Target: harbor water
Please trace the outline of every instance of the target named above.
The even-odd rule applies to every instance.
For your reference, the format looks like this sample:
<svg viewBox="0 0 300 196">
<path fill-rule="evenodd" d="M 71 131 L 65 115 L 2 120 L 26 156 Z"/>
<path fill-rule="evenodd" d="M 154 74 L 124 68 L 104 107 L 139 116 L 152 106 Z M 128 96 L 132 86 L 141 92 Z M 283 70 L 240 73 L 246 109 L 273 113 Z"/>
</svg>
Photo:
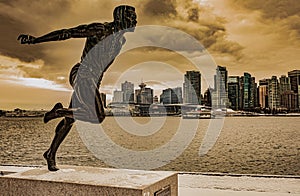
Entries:
<svg viewBox="0 0 300 196">
<path fill-rule="evenodd" d="M 209 119 L 200 119 L 196 128 L 193 138 L 186 148 L 177 156 L 171 161 L 156 169 L 159 170 L 166 170 L 196 172 L 213 172 L 247 174 L 292 175 L 300 175 L 300 117 L 226 117 L 220 135 L 217 141 L 211 150 L 203 156 L 199 156 L 199 150 L 207 129 L 211 120 Z M 43 123 L 42 118 L 0 118 L 0 164 L 25 165 L 46 165 L 45 161 L 42 156 L 43 152 L 48 148 L 54 135 L 55 126 L 59 121 L 59 119 L 51 121 L 47 125 Z M 163 124 L 152 134 L 142 134 L 148 130 L 140 128 L 141 134 L 136 134 L 130 133 L 119 124 L 114 117 L 107 117 L 101 125 L 107 136 L 115 143 L 123 148 L 135 151 L 145 151 L 154 149 L 168 142 L 175 134 L 182 119 L 179 117 L 167 117 L 162 120 Z M 75 125 L 57 152 L 57 165 L 78 165 L 104 167 L 112 167 L 92 154 L 88 149 L 82 140 Z M 138 125 L 146 125 L 151 121 L 151 117 L 121 117 L 133 121 Z M 185 133 L 192 131 L 187 127 Z M 186 119 L 192 122 L 194 119 Z M 164 117 L 153 117 L 158 119 Z"/>
</svg>

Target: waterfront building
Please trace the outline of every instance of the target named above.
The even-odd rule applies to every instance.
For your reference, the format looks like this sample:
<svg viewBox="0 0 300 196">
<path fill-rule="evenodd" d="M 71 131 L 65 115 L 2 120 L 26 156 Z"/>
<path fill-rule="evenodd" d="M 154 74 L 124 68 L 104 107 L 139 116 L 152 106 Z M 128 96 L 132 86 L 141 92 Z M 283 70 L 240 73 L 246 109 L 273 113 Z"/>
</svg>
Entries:
<svg viewBox="0 0 300 196">
<path fill-rule="evenodd" d="M 280 101 L 280 105 L 282 108 L 286 108 L 288 110 L 293 110 L 297 108 L 297 95 L 293 90 L 292 92 L 291 87 L 290 78 L 284 75 L 282 75 L 279 79 L 279 91 Z"/>
<path fill-rule="evenodd" d="M 125 82 L 121 84 L 121 89 L 123 92 L 123 102 L 126 103 L 133 103 L 134 101 L 134 84 L 130 82 L 126 81 Z"/>
<path fill-rule="evenodd" d="M 176 96 L 175 100 L 177 97 L 177 102 L 179 103 L 183 103 L 183 100 L 182 87 L 177 87 L 172 89 Z"/>
<path fill-rule="evenodd" d="M 251 101 L 251 85 L 252 83 L 251 74 L 245 72 L 243 76 L 240 79 L 240 101 L 241 101 L 240 105 L 240 109 L 245 110 L 249 110 L 251 105 L 250 103 Z"/>
<path fill-rule="evenodd" d="M 240 77 L 240 93 L 239 98 L 240 102 L 239 105 L 239 109 L 244 110 L 249 110 L 253 109 L 258 106 L 257 84 L 255 81 L 255 77 L 251 77 L 251 74 L 245 72 L 243 76 Z"/>
<path fill-rule="evenodd" d="M 162 94 L 160 96 L 160 102 L 164 104 L 174 104 L 183 103 L 181 102 L 182 100 L 182 88 L 180 87 L 176 87 L 178 88 L 174 88 L 172 89 L 170 88 L 163 90 Z"/>
<path fill-rule="evenodd" d="M 117 90 L 116 89 L 113 93 L 113 103 L 122 103 L 123 101 L 123 93 L 124 95 L 123 91 Z"/>
<path fill-rule="evenodd" d="M 142 82 L 139 86 L 141 88 L 136 90 L 135 89 L 135 94 L 136 98 L 135 102 L 139 104 L 152 104 L 153 102 L 153 89 L 149 88 L 146 88 L 146 84 Z"/>
<path fill-rule="evenodd" d="M 209 87 L 205 92 L 204 95 L 202 104 L 206 106 L 210 106 L 211 108 L 212 104 L 212 99 L 211 94 L 213 90 L 213 89 Z"/>
<path fill-rule="evenodd" d="M 241 76 L 240 79 L 239 84 L 240 84 L 239 88 L 240 86 L 239 91 L 239 109 L 242 110 L 243 110 L 244 106 L 244 76 Z"/>
<path fill-rule="evenodd" d="M 171 103 L 172 95 L 172 89 L 170 88 L 163 90 L 161 95 L 160 96 L 160 103 L 165 104 L 169 104 Z"/>
<path fill-rule="evenodd" d="M 212 89 L 211 94 L 211 107 L 214 107 L 212 108 L 217 109 L 219 106 L 220 102 L 217 91 L 214 89 Z"/>
<path fill-rule="evenodd" d="M 243 80 L 244 78 L 243 94 L 244 95 L 243 98 L 244 98 L 243 101 L 243 109 L 249 109 L 250 105 L 250 98 L 251 100 L 250 95 L 251 95 L 250 93 L 251 79 L 251 75 L 248 73 L 244 73 L 244 77 Z"/>
<path fill-rule="evenodd" d="M 238 110 L 239 106 L 239 90 L 240 86 L 239 82 L 240 82 L 239 76 L 229 76 L 228 81 L 228 95 L 229 107 L 234 110 Z"/>
<path fill-rule="evenodd" d="M 251 80 L 250 88 L 249 107 L 251 109 L 256 107 L 258 106 L 257 102 L 258 104 L 257 93 L 257 83 L 255 81 L 255 77 L 251 77 L 251 78 L 250 82 Z"/>
<path fill-rule="evenodd" d="M 298 108 L 300 108 L 300 70 L 295 70 L 288 72 L 288 77 L 290 78 L 291 88 L 291 89 L 293 92 L 298 94 L 297 105 Z"/>
<path fill-rule="evenodd" d="M 185 75 L 184 76 L 183 93 L 184 98 L 183 99 L 184 103 L 197 104 L 201 104 L 201 73 L 198 71 L 187 71 Z"/>
<path fill-rule="evenodd" d="M 273 110 L 274 109 L 278 109 L 280 106 L 280 102 L 279 85 L 278 80 L 276 76 L 272 76 L 272 77 L 269 82 L 268 87 L 268 98 L 269 108 Z"/>
<path fill-rule="evenodd" d="M 281 107 L 285 108 L 289 111 L 293 111 L 297 109 L 297 104 L 298 94 L 293 91 L 287 91 L 283 92 L 280 96 L 280 103 Z"/>
<path fill-rule="evenodd" d="M 268 105 L 268 87 L 269 79 L 262 79 L 264 80 L 259 80 L 258 93 L 258 103 L 261 108 L 266 108 L 270 107 Z"/>
<path fill-rule="evenodd" d="M 292 89 L 295 93 L 299 93 L 300 87 L 299 88 L 300 84 L 300 70 L 294 70 L 289 72 L 288 71 L 288 76 L 290 79 L 291 87 L 291 91 Z"/>
<path fill-rule="evenodd" d="M 291 87 L 290 78 L 284 75 L 282 75 L 279 79 L 279 90 L 280 94 L 283 94 L 285 92 L 291 91 Z"/>
<path fill-rule="evenodd" d="M 226 69 L 226 67 L 218 66 L 217 65 L 216 74 L 214 77 L 214 90 L 212 93 L 212 105 L 215 107 L 219 107 L 224 108 L 228 107 L 228 82 L 227 84 L 228 77 L 228 73 Z"/>
</svg>

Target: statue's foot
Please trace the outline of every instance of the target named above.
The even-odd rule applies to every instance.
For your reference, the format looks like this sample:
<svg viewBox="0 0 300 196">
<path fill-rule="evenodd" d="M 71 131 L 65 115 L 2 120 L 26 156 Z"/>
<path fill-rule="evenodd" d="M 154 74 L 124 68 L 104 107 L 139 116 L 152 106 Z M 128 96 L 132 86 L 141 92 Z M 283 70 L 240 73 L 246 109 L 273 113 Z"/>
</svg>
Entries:
<svg viewBox="0 0 300 196">
<path fill-rule="evenodd" d="M 46 123 L 53 119 L 57 118 L 58 117 L 59 117 L 56 112 L 56 110 L 63 108 L 63 105 L 60 103 L 56 103 L 52 110 L 46 113 L 45 113 L 43 121 L 45 122 L 43 123 Z"/>
<path fill-rule="evenodd" d="M 47 163 L 49 172 L 50 171 L 55 171 L 60 170 L 58 169 L 60 168 L 56 167 L 55 158 L 51 158 L 49 155 L 49 150 L 47 150 L 43 155 L 43 157 L 46 159 Z"/>
</svg>

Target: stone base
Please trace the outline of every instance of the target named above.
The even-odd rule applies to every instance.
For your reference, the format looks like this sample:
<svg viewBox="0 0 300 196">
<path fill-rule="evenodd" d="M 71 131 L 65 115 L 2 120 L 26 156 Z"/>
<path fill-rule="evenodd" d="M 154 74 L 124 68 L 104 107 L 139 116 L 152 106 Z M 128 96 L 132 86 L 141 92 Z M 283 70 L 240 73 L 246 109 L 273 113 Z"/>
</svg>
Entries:
<svg viewBox="0 0 300 196">
<path fill-rule="evenodd" d="M 86 195 L 109 196 L 113 195 L 120 196 L 178 196 L 178 178 L 177 173 L 161 171 L 143 171 L 137 170 L 115 169 L 71 166 L 60 166 L 60 170 L 56 172 L 49 172 L 46 167 L 29 169 L 30 170 L 0 176 L 0 186 L 1 194 L 6 195 L 53 195 L 57 196 L 62 195 Z"/>
</svg>

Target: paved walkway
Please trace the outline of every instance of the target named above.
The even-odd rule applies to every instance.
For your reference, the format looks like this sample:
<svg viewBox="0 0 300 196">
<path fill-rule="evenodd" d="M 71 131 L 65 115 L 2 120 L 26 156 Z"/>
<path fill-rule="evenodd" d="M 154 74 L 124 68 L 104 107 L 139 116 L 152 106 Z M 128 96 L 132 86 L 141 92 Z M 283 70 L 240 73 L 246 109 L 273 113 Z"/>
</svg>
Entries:
<svg viewBox="0 0 300 196">
<path fill-rule="evenodd" d="M 228 175 L 220 174 L 216 175 L 212 174 L 206 175 L 194 173 L 195 174 L 179 174 L 179 195 L 186 196 L 197 196 L 201 195 L 218 196 L 220 195 L 229 196 L 293 196 L 300 195 L 300 176 L 269 176 L 247 175 Z"/>
</svg>

